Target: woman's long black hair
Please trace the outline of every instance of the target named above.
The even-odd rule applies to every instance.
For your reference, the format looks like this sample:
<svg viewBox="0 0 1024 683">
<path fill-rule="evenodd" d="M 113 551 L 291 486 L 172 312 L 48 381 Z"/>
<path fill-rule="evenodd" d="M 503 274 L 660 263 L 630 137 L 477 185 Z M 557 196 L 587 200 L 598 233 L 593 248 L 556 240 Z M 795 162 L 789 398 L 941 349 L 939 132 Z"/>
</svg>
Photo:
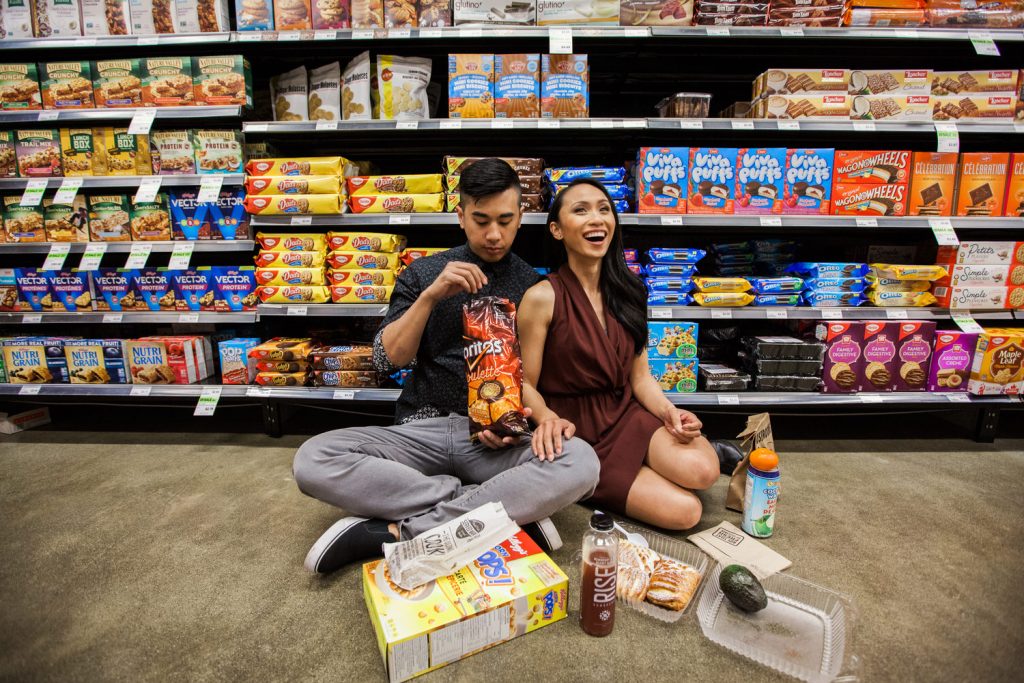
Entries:
<svg viewBox="0 0 1024 683">
<path fill-rule="evenodd" d="M 638 355 L 647 344 L 648 336 L 646 313 L 647 294 L 641 280 L 627 268 L 623 251 L 623 244 L 618 214 L 607 190 L 598 182 L 590 178 L 575 180 L 556 196 L 547 217 L 547 239 L 549 243 L 547 251 L 551 258 L 550 265 L 553 271 L 567 262 L 567 254 L 563 243 L 550 235 L 550 224 L 559 222 L 559 214 L 564 205 L 564 199 L 569 190 L 578 185 L 588 185 L 598 189 L 604 194 L 612 208 L 615 226 L 610 247 L 602 259 L 599 287 L 605 305 L 612 314 L 623 326 L 634 342 L 634 352 Z"/>
</svg>

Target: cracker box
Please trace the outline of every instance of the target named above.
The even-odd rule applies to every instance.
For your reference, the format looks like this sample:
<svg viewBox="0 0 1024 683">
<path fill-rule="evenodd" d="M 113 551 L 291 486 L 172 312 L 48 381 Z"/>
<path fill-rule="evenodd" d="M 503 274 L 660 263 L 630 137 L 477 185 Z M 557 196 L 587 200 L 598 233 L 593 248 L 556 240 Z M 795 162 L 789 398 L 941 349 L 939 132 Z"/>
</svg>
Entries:
<svg viewBox="0 0 1024 683">
<path fill-rule="evenodd" d="M 129 0 L 81 0 L 81 6 L 83 35 L 89 36 L 98 35 L 125 36 L 131 34 L 131 24 Z"/>
<path fill-rule="evenodd" d="M 0 131 L 0 178 L 12 178 L 17 177 L 17 158 L 13 135 L 11 131 Z"/>
<path fill-rule="evenodd" d="M 494 105 L 496 118 L 538 118 L 540 114 L 541 76 L 541 58 L 539 54 L 500 54 L 494 56 Z"/>
<path fill-rule="evenodd" d="M 30 0 L 2 0 L 0 3 L 1 27 L 7 39 L 35 38 L 33 30 L 33 17 L 34 3 Z"/>
<path fill-rule="evenodd" d="M 1005 329 L 989 329 L 979 337 L 972 365 L 968 389 L 971 394 L 980 395 L 1020 395 L 1024 390 L 1024 329 L 1011 328 Z"/>
<path fill-rule="evenodd" d="M 485 553 L 462 569 L 412 590 L 401 589 L 392 581 L 384 559 L 362 565 L 363 594 L 390 682 L 396 683 L 436 669 L 480 651 L 535 631 L 566 618 L 568 606 L 568 577 L 525 532 L 521 531 Z"/>
<path fill-rule="evenodd" d="M 153 171 L 154 175 L 192 175 L 197 173 L 195 152 L 192 134 L 191 130 L 158 130 L 150 134 L 150 140 Z"/>
<path fill-rule="evenodd" d="M 215 309 L 219 312 L 238 312 L 255 310 L 259 300 L 256 291 L 257 286 L 254 266 L 215 266 L 213 270 L 213 277 L 216 290 Z"/>
<path fill-rule="evenodd" d="M 851 216 L 902 216 L 906 215 L 908 188 L 907 184 L 876 185 L 872 184 L 865 185 L 859 184 L 848 185 L 836 183 L 832 189 L 832 214 Z"/>
<path fill-rule="evenodd" d="M 1012 153 L 1010 160 L 1010 171 L 1007 183 L 1007 188 L 1003 216 L 1024 217 L 1024 153 Z"/>
<path fill-rule="evenodd" d="M 238 31 L 271 31 L 275 29 L 274 21 L 273 0 L 235 0 L 236 27 Z"/>
<path fill-rule="evenodd" d="M 140 297 L 143 303 L 142 310 L 155 311 L 177 311 L 176 299 L 172 279 L 173 272 L 165 268 L 145 268 L 133 273 L 133 284 L 136 295 Z"/>
<path fill-rule="evenodd" d="M 494 118 L 494 56 L 490 54 L 448 54 L 448 104 L 449 118 Z"/>
<path fill-rule="evenodd" d="M 195 104 L 213 106 L 235 105 L 252 107 L 253 101 L 252 78 L 249 61 L 240 55 L 219 55 L 221 56 L 192 57 Z"/>
<path fill-rule="evenodd" d="M 43 200 L 44 224 L 48 242 L 84 242 L 89 240 L 88 210 L 85 197 L 78 193 L 70 204 L 56 204 L 51 197 Z"/>
<path fill-rule="evenodd" d="M 83 339 L 65 341 L 64 348 L 68 368 L 70 384 L 124 384 L 128 382 L 129 374 L 125 361 L 124 341 L 117 339 Z"/>
<path fill-rule="evenodd" d="M 276 29 L 280 31 L 299 30 L 308 30 L 312 28 L 310 0 L 274 0 L 274 18 Z"/>
<path fill-rule="evenodd" d="M 619 0 L 537 0 L 537 25 L 619 25 Z"/>
<path fill-rule="evenodd" d="M 106 242 L 131 241 L 130 227 L 130 207 L 128 195 L 93 195 L 88 198 L 89 234 L 89 241 Z"/>
<path fill-rule="evenodd" d="M 531 26 L 536 24 L 537 10 L 537 0 L 470 0 L 453 0 L 452 5 L 455 26 L 470 25 L 512 25 Z"/>
<path fill-rule="evenodd" d="M 142 107 L 142 85 L 140 60 L 136 59 L 96 60 L 92 64 L 94 99 L 97 107 L 104 108 Z"/>
<path fill-rule="evenodd" d="M 935 333 L 936 323 L 931 321 L 904 321 L 896 324 L 897 330 L 894 382 L 896 391 L 926 391 Z"/>
<path fill-rule="evenodd" d="M 859 184 L 863 185 L 884 184 L 905 184 L 909 182 L 911 170 L 911 151 L 860 151 L 838 150 L 835 152 L 834 173 L 834 184 Z"/>
<path fill-rule="evenodd" d="M 699 326 L 696 322 L 653 322 L 649 321 L 647 350 L 650 358 L 691 358 L 696 357 Z"/>
<path fill-rule="evenodd" d="M 15 111 L 38 110 L 43 108 L 38 69 L 35 63 L 8 63 L 0 65 L 0 109 L 7 111 Z"/>
<path fill-rule="evenodd" d="M 14 135 L 19 177 L 26 178 L 63 177 L 63 171 L 61 161 L 60 134 L 58 129 L 36 129 L 34 130 L 17 130 Z"/>
<path fill-rule="evenodd" d="M 958 153 L 913 152 L 911 167 L 911 182 L 908 194 L 908 216 L 951 216 L 954 202 L 958 159 Z"/>
<path fill-rule="evenodd" d="M 825 344 L 825 352 L 822 376 L 823 382 L 822 393 L 851 393 L 857 391 L 864 364 L 862 349 L 864 334 L 864 324 L 856 321 L 820 321 L 815 330 L 815 337 Z"/>
<path fill-rule="evenodd" d="M 82 34 L 79 0 L 35 0 L 35 12 L 33 18 L 35 36 L 40 38 L 81 36 Z"/>
<path fill-rule="evenodd" d="M 102 154 L 104 158 L 107 175 L 118 176 L 151 175 L 153 171 L 153 163 L 148 135 L 136 135 L 128 133 L 128 128 L 119 128 L 107 127 L 94 130 L 95 144 L 102 144 Z"/>
<path fill-rule="evenodd" d="M 113 312 L 134 311 L 145 305 L 134 289 L 134 279 L 138 273 L 134 270 L 109 268 L 101 268 L 92 272 L 90 277 L 95 311 Z"/>
<path fill-rule="evenodd" d="M 639 213 L 656 214 L 685 214 L 687 210 L 687 201 L 688 167 L 690 156 L 690 147 L 645 147 L 639 149 L 636 170 L 636 180 L 637 208 Z"/>
<path fill-rule="evenodd" d="M 175 295 L 175 305 L 178 311 L 215 311 L 216 294 L 212 268 L 207 266 L 183 270 L 171 271 L 171 278 Z"/>
<path fill-rule="evenodd" d="M 238 338 L 222 341 L 218 345 L 219 360 L 222 384 L 240 385 L 251 384 L 256 376 L 256 360 L 247 358 L 249 350 L 258 346 L 262 341 L 258 338 Z"/>
<path fill-rule="evenodd" d="M 1024 264 L 1024 242 L 997 242 L 993 241 L 973 242 L 964 241 L 958 246 L 945 246 L 939 247 L 936 262 L 941 265 L 969 264 L 973 265 L 994 264 Z"/>
<path fill-rule="evenodd" d="M 698 362 L 697 358 L 675 359 L 657 359 L 653 358 L 648 360 L 649 367 L 652 375 L 663 391 L 685 393 L 695 392 L 697 388 Z"/>
<path fill-rule="evenodd" d="M 738 153 L 737 148 L 691 148 L 688 169 L 689 173 L 688 190 L 688 212 L 694 214 L 730 214 L 734 213 L 735 195 L 735 179 Z"/>
<path fill-rule="evenodd" d="M 928 392 L 962 392 L 967 391 L 971 368 L 979 335 L 958 330 L 940 330 L 935 332 L 933 351 L 929 367 Z"/>
<path fill-rule="evenodd" d="M 174 57 L 144 58 L 139 61 L 143 87 L 142 95 L 144 106 L 158 106 L 156 107 L 193 105 L 195 97 L 193 79 L 192 61 L 190 57 Z"/>
<path fill-rule="evenodd" d="M 787 149 L 786 173 L 783 187 L 784 191 L 783 214 L 814 215 L 828 215 L 831 211 L 831 203 L 835 149 Z"/>
<path fill-rule="evenodd" d="M 211 174 L 238 173 L 242 171 L 244 164 L 241 132 L 236 130 L 194 130 L 192 134 L 195 161 L 199 174 Z"/>
<path fill-rule="evenodd" d="M 20 206 L 21 195 L 7 195 L 2 198 L 4 226 L 7 242 L 15 243 L 36 242 L 45 242 L 44 214 L 41 206 L 33 207 Z"/>
<path fill-rule="evenodd" d="M 896 387 L 896 344 L 898 336 L 898 323 L 882 321 L 867 321 L 862 324 L 863 339 L 862 344 L 863 358 L 858 375 L 858 391 L 883 392 L 894 391 Z"/>
<path fill-rule="evenodd" d="M 92 129 L 62 128 L 60 132 L 62 159 L 62 166 L 66 176 L 82 176 L 105 175 L 105 165 L 102 151 L 97 152 L 97 140 Z"/>
<path fill-rule="evenodd" d="M 740 148 L 737 153 L 735 184 L 735 195 L 736 199 L 734 210 L 736 214 L 778 214 L 782 212 L 783 202 L 783 178 L 786 168 L 786 148 Z"/>
<path fill-rule="evenodd" d="M 88 109 L 95 108 L 93 96 L 93 76 L 90 61 L 75 61 L 73 62 L 49 62 L 40 64 L 40 78 L 43 88 L 43 103 L 45 109 Z"/>
<path fill-rule="evenodd" d="M 172 235 L 167 197 L 166 193 L 159 193 L 153 202 L 138 202 L 132 196 L 130 211 L 130 223 L 132 239 L 136 241 L 167 241 L 172 239 Z"/>
<path fill-rule="evenodd" d="M 30 384 L 69 383 L 68 370 L 62 340 L 49 338 L 21 338 L 3 340 L 3 359 L 8 382 L 14 384 Z"/>
<path fill-rule="evenodd" d="M 543 54 L 541 62 L 541 118 L 589 118 L 589 69 L 587 55 L 555 55 Z"/>
<path fill-rule="evenodd" d="M 23 310 L 30 310 L 36 312 L 47 312 L 52 310 L 53 304 L 53 296 L 51 292 L 48 271 L 24 268 L 14 268 L 15 280 Z"/>
<path fill-rule="evenodd" d="M 1006 153 L 962 153 L 961 158 L 960 172 L 958 181 L 957 216 L 1003 216 L 1005 192 L 1010 160 L 1010 155 Z"/>
</svg>

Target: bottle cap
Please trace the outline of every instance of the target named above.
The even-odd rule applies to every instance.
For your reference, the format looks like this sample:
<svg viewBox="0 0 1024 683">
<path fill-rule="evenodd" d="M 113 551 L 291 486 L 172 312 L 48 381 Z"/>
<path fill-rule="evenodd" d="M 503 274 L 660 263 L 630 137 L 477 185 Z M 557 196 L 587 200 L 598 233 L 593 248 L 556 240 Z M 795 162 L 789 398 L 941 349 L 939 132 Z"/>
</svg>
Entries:
<svg viewBox="0 0 1024 683">
<path fill-rule="evenodd" d="M 613 528 L 614 521 L 610 515 L 601 512 L 597 512 L 592 515 L 590 522 L 591 529 L 592 528 L 599 531 L 611 531 Z"/>
</svg>

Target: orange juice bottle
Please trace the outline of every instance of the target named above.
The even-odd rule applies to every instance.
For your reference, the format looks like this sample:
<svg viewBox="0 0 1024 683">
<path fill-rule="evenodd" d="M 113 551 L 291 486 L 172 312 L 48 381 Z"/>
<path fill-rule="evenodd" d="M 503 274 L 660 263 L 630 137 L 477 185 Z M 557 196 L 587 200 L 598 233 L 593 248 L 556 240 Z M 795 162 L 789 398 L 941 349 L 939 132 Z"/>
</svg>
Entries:
<svg viewBox="0 0 1024 683">
<path fill-rule="evenodd" d="M 762 538 L 770 537 L 773 532 L 778 498 L 780 489 L 779 482 L 778 456 L 772 449 L 758 448 L 750 452 L 744 500 L 742 529 L 751 536 Z"/>
</svg>

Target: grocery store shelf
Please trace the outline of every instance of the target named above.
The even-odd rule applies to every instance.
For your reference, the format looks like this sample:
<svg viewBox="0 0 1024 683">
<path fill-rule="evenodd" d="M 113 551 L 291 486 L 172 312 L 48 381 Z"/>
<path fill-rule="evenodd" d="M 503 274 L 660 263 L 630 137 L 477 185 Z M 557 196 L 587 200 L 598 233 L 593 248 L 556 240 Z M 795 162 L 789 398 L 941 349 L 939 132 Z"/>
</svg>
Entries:
<svg viewBox="0 0 1024 683">
<path fill-rule="evenodd" d="M 299 216 L 251 216 L 252 227 L 280 228 L 285 227 L 309 227 L 389 225 L 397 226 L 408 225 L 458 225 L 458 216 L 454 213 L 419 213 L 409 214 L 387 213 L 377 214 L 350 214 Z M 546 214 L 529 214 L 524 217 L 523 224 L 541 224 Z"/>
<path fill-rule="evenodd" d="M 690 306 L 654 306 L 648 308 L 648 318 L 653 321 L 664 320 L 707 320 L 711 319 L 764 320 L 783 320 L 787 319 L 802 320 L 876 320 L 880 319 L 899 320 L 947 320 L 951 318 L 949 309 L 927 308 L 904 308 L 864 306 L 860 307 L 712 307 Z M 972 311 L 961 311 L 977 320 L 990 321 L 1011 321 L 1015 319 L 1013 310 Z"/>
<path fill-rule="evenodd" d="M 258 309 L 258 317 L 294 316 L 329 317 L 382 317 L 387 313 L 388 305 L 384 304 L 335 304 L 331 303 L 319 304 L 259 304 Z"/>
<path fill-rule="evenodd" d="M 73 384 L 0 384 L 0 395 L 84 396 L 99 397 L 130 397 L 134 398 L 157 397 L 175 397 L 180 398 L 197 397 L 209 389 L 219 389 L 221 398 L 256 398 L 392 402 L 396 400 L 401 390 L 393 389 L 351 389 L 327 387 L 265 387 L 254 385 L 193 384 L 189 385 Z"/>
<path fill-rule="evenodd" d="M 87 48 L 105 49 L 127 47 L 205 44 L 230 42 L 233 37 L 233 32 L 215 33 L 171 34 L 128 36 L 102 36 L 31 39 L 10 39 L 0 40 L 0 50 L 48 49 Z"/>
<path fill-rule="evenodd" d="M 84 253 L 94 244 L 106 244 L 106 253 L 129 253 L 135 244 L 143 244 L 150 245 L 152 253 L 168 253 L 183 242 L 179 241 L 127 242 L 85 243 L 71 243 L 71 254 Z M 204 240 L 194 242 L 193 252 L 252 252 L 256 243 L 252 240 Z M 48 253 L 54 243 L 41 242 L 39 243 L 0 243 L 0 254 L 15 254 Z"/>
<path fill-rule="evenodd" d="M 255 312 L 201 312 L 197 313 L 181 312 L 91 312 L 57 313 L 0 313 L 0 324 L 92 324 L 99 323 L 110 324 L 133 323 L 182 323 L 186 324 L 205 323 L 254 323 L 257 318 Z"/>
<path fill-rule="evenodd" d="M 238 106 L 182 106 L 180 107 L 132 108 L 101 108 L 81 110 L 0 111 L 0 124 L 11 123 L 60 122 L 82 121 L 95 122 L 103 121 L 131 120 L 138 111 L 154 111 L 156 119 L 171 119 L 240 118 L 243 109 Z"/>
<path fill-rule="evenodd" d="M 201 175 L 172 175 L 150 176 L 89 176 L 83 177 L 82 189 L 123 188 L 138 187 L 143 179 L 157 177 L 161 179 L 161 187 L 199 186 L 204 178 L 211 177 L 217 174 L 205 174 Z M 9 190 L 24 190 L 30 180 L 25 178 L 5 178 L 0 180 L 0 191 Z M 228 186 L 240 185 L 244 184 L 245 175 L 241 173 L 223 174 L 223 185 Z M 47 179 L 47 188 L 58 188 L 66 178 L 60 177 Z"/>
<path fill-rule="evenodd" d="M 821 120 L 810 120 L 806 119 L 788 120 L 707 118 L 702 119 L 654 118 L 647 120 L 647 128 L 661 130 L 725 130 L 736 131 L 749 130 L 792 133 L 797 132 L 817 132 L 874 133 L 879 132 L 936 133 L 935 122 L 929 121 L 916 122 L 854 121 L 845 119 Z M 1024 123 L 1006 120 L 993 122 L 938 122 L 943 125 L 954 126 L 959 134 L 986 133 L 1024 133 Z"/>
<path fill-rule="evenodd" d="M 810 406 L 851 405 L 892 404 L 1012 404 L 1019 403 L 1019 398 L 1008 396 L 973 396 L 960 392 L 939 393 L 913 392 L 826 394 L 815 392 L 710 392 L 688 393 L 666 392 L 667 396 L 674 405 L 682 406 L 703 405 Z"/>
<path fill-rule="evenodd" d="M 608 130 L 643 129 L 648 128 L 648 120 L 641 118 L 536 119 L 514 119 L 478 118 L 474 119 L 426 119 L 406 121 L 391 121 L 383 120 L 363 121 L 245 122 L 242 130 L 247 133 L 334 133 L 391 130 L 399 132 L 412 132 L 422 130 L 540 130 L 573 129 Z"/>
</svg>

